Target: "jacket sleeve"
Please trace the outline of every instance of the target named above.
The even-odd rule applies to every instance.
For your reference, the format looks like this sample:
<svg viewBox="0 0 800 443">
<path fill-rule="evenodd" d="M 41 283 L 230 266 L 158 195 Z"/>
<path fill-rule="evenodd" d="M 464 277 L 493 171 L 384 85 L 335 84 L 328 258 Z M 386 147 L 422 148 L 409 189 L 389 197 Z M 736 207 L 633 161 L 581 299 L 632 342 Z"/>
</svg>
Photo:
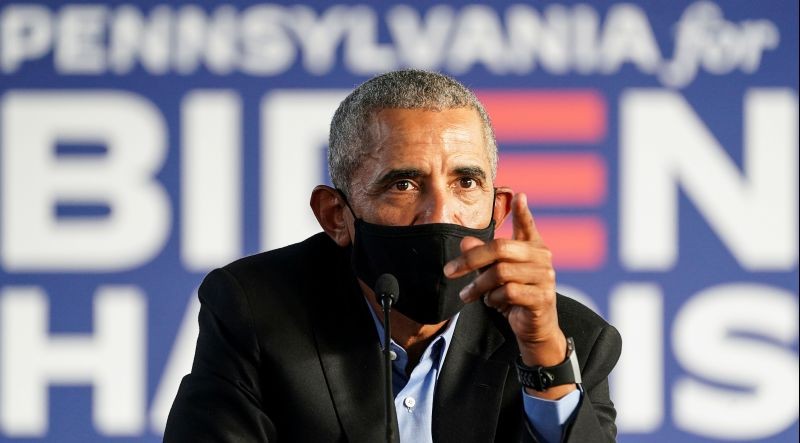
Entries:
<svg viewBox="0 0 800 443">
<path fill-rule="evenodd" d="M 609 394 L 608 376 L 618 360 L 621 352 L 621 338 L 617 330 L 612 325 L 606 325 L 600 332 L 591 348 L 582 372 L 584 395 L 571 421 L 565 430 L 563 441 L 570 443 L 574 443 L 590 441 L 595 442 L 616 442 L 616 427 L 615 423 L 616 411 Z"/>
<path fill-rule="evenodd" d="M 199 289 L 201 308 L 199 316 L 199 335 L 191 373 L 183 378 L 169 415 L 164 436 L 164 442 L 261 442 L 274 440 L 275 428 L 268 416 L 262 411 L 258 372 L 260 349 L 254 332 L 252 315 L 245 292 L 234 276 L 225 269 L 217 269 L 208 275 Z"/>
<path fill-rule="evenodd" d="M 588 354 L 583 361 L 581 373 L 583 393 L 581 400 L 565 428 L 561 441 L 565 443 L 604 442 L 616 442 L 616 427 L 615 423 L 616 413 L 609 393 L 608 376 L 618 361 L 621 351 L 621 338 L 618 332 L 613 326 L 605 324 L 591 343 L 584 343 L 582 347 L 588 349 Z M 520 441 L 527 443 L 541 443 L 527 418 L 523 420 L 524 431 Z"/>
</svg>

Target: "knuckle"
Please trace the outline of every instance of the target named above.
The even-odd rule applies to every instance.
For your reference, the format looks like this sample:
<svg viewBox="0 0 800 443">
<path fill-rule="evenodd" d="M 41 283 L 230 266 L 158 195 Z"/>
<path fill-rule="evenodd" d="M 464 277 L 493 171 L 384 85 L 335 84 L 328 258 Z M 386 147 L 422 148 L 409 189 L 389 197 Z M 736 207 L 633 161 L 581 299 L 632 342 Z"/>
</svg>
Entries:
<svg viewBox="0 0 800 443">
<path fill-rule="evenodd" d="M 524 294 L 524 285 L 516 283 L 509 283 L 504 286 L 505 288 L 506 295 L 509 300 L 519 300 Z"/>
<path fill-rule="evenodd" d="M 509 240 L 505 239 L 496 239 L 493 245 L 493 251 L 496 255 L 500 256 L 504 256 L 508 252 L 509 246 Z"/>
<path fill-rule="evenodd" d="M 541 321 L 546 315 L 546 313 L 541 310 L 536 309 L 538 310 L 535 310 L 531 311 L 531 317 L 537 322 Z"/>
<path fill-rule="evenodd" d="M 500 262 L 495 265 L 495 272 L 498 283 L 503 284 L 507 283 L 511 278 L 512 274 L 511 269 L 511 264 L 504 262 Z"/>
<path fill-rule="evenodd" d="M 538 290 L 536 295 L 537 303 L 539 306 L 544 308 L 547 307 L 555 306 L 556 302 L 556 292 L 554 287 L 547 286 L 549 287 L 543 287 Z"/>
</svg>

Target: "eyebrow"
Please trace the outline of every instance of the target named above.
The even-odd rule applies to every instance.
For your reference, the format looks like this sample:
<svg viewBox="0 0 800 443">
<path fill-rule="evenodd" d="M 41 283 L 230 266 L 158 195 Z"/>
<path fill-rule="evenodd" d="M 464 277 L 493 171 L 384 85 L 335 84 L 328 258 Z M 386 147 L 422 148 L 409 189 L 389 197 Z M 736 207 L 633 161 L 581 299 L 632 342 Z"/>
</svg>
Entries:
<svg viewBox="0 0 800 443">
<path fill-rule="evenodd" d="M 463 167 L 458 167 L 453 170 L 454 175 L 458 175 L 471 177 L 480 179 L 481 180 L 485 180 L 487 176 L 483 168 L 476 166 L 467 166 Z"/>
<path fill-rule="evenodd" d="M 398 180 L 407 179 L 412 179 L 424 176 L 423 171 L 413 168 L 402 168 L 400 169 L 394 169 L 389 171 L 374 182 L 374 185 L 378 187 L 385 187 Z"/>
</svg>

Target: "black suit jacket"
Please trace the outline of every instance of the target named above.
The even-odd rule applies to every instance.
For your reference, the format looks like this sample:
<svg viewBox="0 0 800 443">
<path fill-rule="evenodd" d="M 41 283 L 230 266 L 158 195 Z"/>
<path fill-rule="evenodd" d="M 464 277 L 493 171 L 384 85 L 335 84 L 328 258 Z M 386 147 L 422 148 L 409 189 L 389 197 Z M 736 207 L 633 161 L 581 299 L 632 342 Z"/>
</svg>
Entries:
<svg viewBox="0 0 800 443">
<path fill-rule="evenodd" d="M 183 379 L 169 416 L 164 442 L 239 442 L 264 441 L 311 442 L 379 442 L 384 440 L 383 372 L 382 356 L 373 321 L 351 270 L 347 250 L 336 245 L 324 234 L 318 234 L 301 243 L 245 258 L 208 274 L 200 289 L 200 331 L 192 372 Z M 463 309 L 436 386 L 433 419 L 433 437 L 435 442 L 510 442 L 535 440 L 524 417 L 521 391 L 513 363 L 519 352 L 514 336 L 504 317 L 480 303 L 472 303 Z M 607 377 L 619 357 L 622 342 L 616 330 L 591 311 L 569 298 L 558 296 L 559 323 L 566 335 L 574 337 L 583 378 L 585 395 L 567 431 L 567 442 L 611 441 L 615 439 L 615 411 L 609 397 Z"/>
</svg>

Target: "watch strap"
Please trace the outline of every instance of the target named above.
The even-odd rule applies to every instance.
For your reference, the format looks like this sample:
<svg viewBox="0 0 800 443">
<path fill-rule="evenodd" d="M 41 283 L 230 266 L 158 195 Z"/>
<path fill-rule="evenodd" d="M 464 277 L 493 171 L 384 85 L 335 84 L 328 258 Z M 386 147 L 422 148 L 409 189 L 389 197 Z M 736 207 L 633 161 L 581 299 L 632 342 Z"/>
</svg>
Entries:
<svg viewBox="0 0 800 443">
<path fill-rule="evenodd" d="M 523 363 L 520 357 L 517 357 L 516 363 L 518 379 L 523 386 L 542 392 L 546 391 L 550 387 L 568 384 L 581 384 L 581 378 L 580 370 L 573 338 L 568 336 L 567 341 L 567 354 L 565 360 L 561 363 L 557 365 L 548 367 L 538 366 L 528 366 Z"/>
</svg>

